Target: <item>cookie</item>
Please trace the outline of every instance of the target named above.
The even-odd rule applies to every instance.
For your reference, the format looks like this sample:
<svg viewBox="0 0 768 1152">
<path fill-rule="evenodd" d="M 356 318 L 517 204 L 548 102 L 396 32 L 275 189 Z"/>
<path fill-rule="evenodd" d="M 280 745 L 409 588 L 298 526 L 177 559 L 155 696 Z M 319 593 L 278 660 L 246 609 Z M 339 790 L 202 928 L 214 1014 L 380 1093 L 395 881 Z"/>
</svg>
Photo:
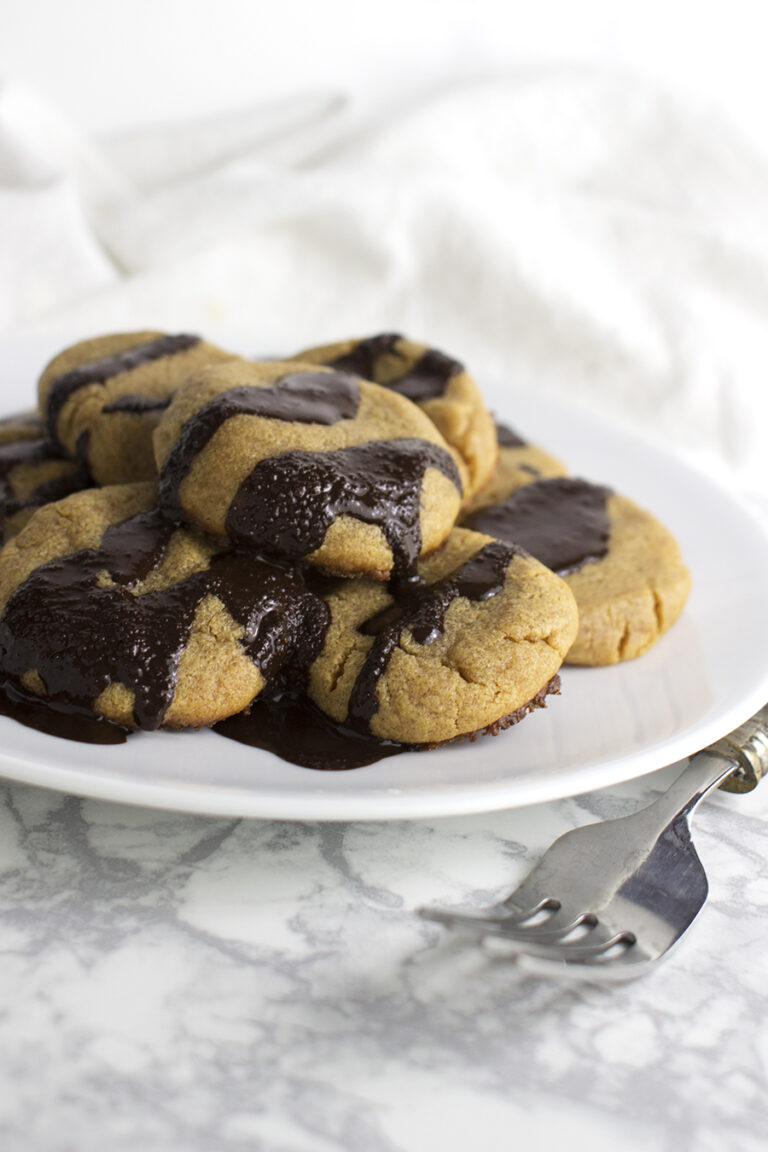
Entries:
<svg viewBox="0 0 768 1152">
<path fill-rule="evenodd" d="M 493 474 L 497 455 L 496 436 L 492 419 L 486 408 L 478 386 L 462 364 L 439 351 L 409 340 L 397 334 L 385 334 L 312 348 L 299 354 L 295 359 L 322 364 L 352 372 L 401 394 L 419 405 L 435 424 L 448 444 L 458 452 L 467 467 L 466 497 L 470 497 L 487 483 Z"/>
<path fill-rule="evenodd" d="M 79 457 L 97 483 L 104 485 L 155 479 L 156 475 L 151 437 L 156 423 L 177 388 L 190 372 L 207 364 L 228 359 L 230 354 L 192 335 L 167 335 L 151 331 L 110 335 L 87 340 L 65 349 L 46 366 L 38 385 L 39 401 L 48 435 L 59 442 L 69 455 Z"/>
<path fill-rule="evenodd" d="M 498 731 L 543 701 L 578 630 L 574 597 L 564 582 L 523 551 L 478 533 L 455 528 L 444 547 L 418 565 L 426 586 L 402 593 L 371 581 L 340 582 L 323 595 L 331 614 L 323 646 L 308 675 L 311 700 L 336 721 L 385 739 L 419 745 L 437 744 L 484 730 Z"/>
<path fill-rule="evenodd" d="M 304 559 L 340 575 L 409 578 L 417 557 L 438 547 L 452 529 L 462 501 L 461 468 L 430 419 L 406 398 L 350 374 L 294 361 L 254 363 L 231 361 L 197 373 L 183 384 L 155 431 L 155 452 L 160 475 L 160 502 L 168 514 L 198 528 L 294 561 Z"/>
<path fill-rule="evenodd" d="M 306 590 L 299 574 L 248 551 L 226 550 L 165 520 L 155 507 L 155 488 L 150 483 L 88 490 L 39 510 L 27 525 L 0 553 L 0 680 L 9 680 L 16 691 L 65 710 L 97 715 L 121 725 L 150 729 L 208 725 L 246 708 L 297 645 L 309 643 L 324 623 L 327 610 Z"/>
<path fill-rule="evenodd" d="M 16 442 L 0 443 L 0 545 L 13 536 L 28 522 L 36 509 L 89 486 L 90 479 L 82 465 L 65 457 L 59 446 L 47 440 L 26 438 L 22 435 Z"/>
<path fill-rule="evenodd" d="M 562 463 L 539 447 L 524 440 L 512 429 L 506 425 L 496 423 L 496 430 L 499 448 L 498 462 L 491 480 L 471 500 L 466 510 L 467 515 L 481 508 L 496 504 L 506 499 L 519 488 L 536 480 L 540 479 L 567 475 L 567 470 Z"/>
<path fill-rule="evenodd" d="M 562 575 L 574 593 L 579 611 L 579 633 L 566 659 L 567 664 L 607 665 L 636 657 L 647 650 L 677 620 L 688 596 L 691 580 L 673 536 L 651 514 L 610 489 L 573 478 L 551 478 L 522 487 L 501 504 L 478 511 L 466 519 L 465 526 L 522 546 L 553 570 Z"/>
<path fill-rule="evenodd" d="M 34 410 L 29 410 L 0 419 L 0 446 L 27 440 L 43 439 L 45 434 L 43 423 L 39 414 Z"/>
</svg>

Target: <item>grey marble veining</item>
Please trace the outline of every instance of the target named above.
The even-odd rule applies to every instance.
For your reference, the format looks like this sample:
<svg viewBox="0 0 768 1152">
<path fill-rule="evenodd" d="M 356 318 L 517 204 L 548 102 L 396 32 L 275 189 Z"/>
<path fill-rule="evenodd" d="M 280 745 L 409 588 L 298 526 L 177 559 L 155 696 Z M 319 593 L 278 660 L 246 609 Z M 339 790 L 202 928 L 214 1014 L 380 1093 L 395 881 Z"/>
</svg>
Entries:
<svg viewBox="0 0 768 1152">
<path fill-rule="evenodd" d="M 543 983 L 413 915 L 421 902 L 486 903 L 515 884 L 555 836 L 578 823 L 628 813 L 671 778 L 668 770 L 621 788 L 524 810 L 458 819 L 386 824 L 308 824 L 210 819 L 111 805 L 14 785 L 4 785 L 0 807 L 0 1145 L 5 1152 L 83 1152 L 135 1150 L 310 1152 L 389 1152 L 575 1148 L 711 1152 L 764 1148 L 768 1054 L 768 785 L 747 797 L 715 796 L 697 815 L 695 840 L 711 881 L 710 901 L 674 956 L 649 979 L 611 989 Z"/>
</svg>

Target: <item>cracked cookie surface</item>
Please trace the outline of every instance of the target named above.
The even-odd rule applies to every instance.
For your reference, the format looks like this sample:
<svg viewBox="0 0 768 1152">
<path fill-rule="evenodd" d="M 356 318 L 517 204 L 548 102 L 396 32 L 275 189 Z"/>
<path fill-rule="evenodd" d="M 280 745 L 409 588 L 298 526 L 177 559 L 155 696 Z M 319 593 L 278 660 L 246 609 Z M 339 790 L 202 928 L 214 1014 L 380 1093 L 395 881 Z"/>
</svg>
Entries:
<svg viewBox="0 0 768 1152">
<path fill-rule="evenodd" d="M 309 670 L 309 695 L 333 720 L 367 730 L 380 738 L 415 744 L 440 743 L 498 725 L 530 705 L 534 706 L 552 680 L 576 634 L 577 616 L 573 595 L 564 582 L 531 557 L 478 533 L 455 528 L 443 548 L 420 563 L 419 572 L 427 584 L 405 595 L 371 581 L 340 582 L 322 596 L 330 608 L 330 620 L 321 652 Z"/>
<path fill-rule="evenodd" d="M 678 618 L 690 590 L 690 578 L 673 535 L 650 513 L 613 491 L 577 478 L 565 477 L 538 481 L 516 490 L 508 499 L 492 507 L 481 508 L 465 520 L 467 526 L 521 546 L 564 577 L 575 596 L 579 611 L 579 633 L 565 661 L 570 664 L 605 665 L 636 657 L 648 649 Z"/>
</svg>

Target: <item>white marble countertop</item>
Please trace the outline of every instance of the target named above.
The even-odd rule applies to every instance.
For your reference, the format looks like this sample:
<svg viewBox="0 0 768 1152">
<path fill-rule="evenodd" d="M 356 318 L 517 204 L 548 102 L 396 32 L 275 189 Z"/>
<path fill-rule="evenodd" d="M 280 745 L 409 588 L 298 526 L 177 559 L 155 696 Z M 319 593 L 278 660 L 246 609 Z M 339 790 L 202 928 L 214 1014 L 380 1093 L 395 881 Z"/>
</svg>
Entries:
<svg viewBox="0 0 768 1152">
<path fill-rule="evenodd" d="M 621 788 L 519 811 L 454 819 L 386 824 L 309 824 L 211 819 L 113 805 L 16 785 L 2 788 L 0 852 L 0 1147 L 28 1152 L 263 1150 L 267 1152 L 377 1152 L 571 1148 L 713 1152 L 764 1149 L 768 1052 L 768 785 L 747 797 L 716 796 L 698 811 L 694 838 L 710 878 L 710 900 L 674 956 L 650 978 L 619 987 L 563 986 L 537 980 L 413 915 L 424 902 L 485 902 L 516 883 L 549 842 L 568 826 L 629 812 L 672 778 L 667 770 Z"/>
</svg>

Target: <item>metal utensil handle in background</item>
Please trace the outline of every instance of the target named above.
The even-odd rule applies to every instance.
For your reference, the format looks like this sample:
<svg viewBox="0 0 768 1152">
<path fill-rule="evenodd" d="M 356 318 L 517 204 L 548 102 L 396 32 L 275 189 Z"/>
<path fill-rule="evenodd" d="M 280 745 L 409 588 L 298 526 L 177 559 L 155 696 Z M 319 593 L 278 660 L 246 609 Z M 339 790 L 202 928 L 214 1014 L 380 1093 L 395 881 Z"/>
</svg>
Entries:
<svg viewBox="0 0 768 1152">
<path fill-rule="evenodd" d="M 736 768 L 720 786 L 725 791 L 735 793 L 745 793 L 753 790 L 764 776 L 768 775 L 768 704 L 742 725 L 710 746 L 710 750 L 720 754 L 736 762 Z"/>
</svg>

